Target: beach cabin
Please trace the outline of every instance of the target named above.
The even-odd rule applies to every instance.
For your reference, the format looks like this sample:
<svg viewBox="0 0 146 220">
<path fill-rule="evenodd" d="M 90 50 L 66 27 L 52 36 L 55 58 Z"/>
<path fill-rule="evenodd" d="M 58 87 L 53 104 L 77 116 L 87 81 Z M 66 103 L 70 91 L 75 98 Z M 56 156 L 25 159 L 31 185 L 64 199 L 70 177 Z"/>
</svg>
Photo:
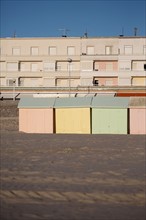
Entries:
<svg viewBox="0 0 146 220">
<path fill-rule="evenodd" d="M 146 97 L 131 97 L 129 102 L 130 116 L 130 134 L 146 134 Z"/>
<path fill-rule="evenodd" d="M 91 107 L 92 109 L 92 134 L 127 134 L 128 132 L 128 106 L 129 98 L 121 98 L 109 96 L 98 96 L 93 98 Z"/>
<path fill-rule="evenodd" d="M 18 104 L 19 112 L 19 130 L 20 132 L 33 133 L 53 133 L 54 131 L 54 112 L 53 107 L 55 102 L 55 98 L 42 98 L 26 97 L 22 97 L 19 102 Z"/>
<path fill-rule="evenodd" d="M 57 98 L 55 102 L 55 121 L 56 133 L 65 133 L 84 134 L 90 134 L 91 132 L 91 128 L 90 109 L 92 97 L 72 97 L 68 98 Z"/>
</svg>

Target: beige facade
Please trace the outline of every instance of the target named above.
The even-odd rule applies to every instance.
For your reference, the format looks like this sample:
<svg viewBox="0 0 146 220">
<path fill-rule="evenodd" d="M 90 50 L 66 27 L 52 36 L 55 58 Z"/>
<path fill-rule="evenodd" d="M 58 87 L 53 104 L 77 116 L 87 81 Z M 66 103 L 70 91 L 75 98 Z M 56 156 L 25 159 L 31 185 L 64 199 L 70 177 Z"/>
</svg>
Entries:
<svg viewBox="0 0 146 220">
<path fill-rule="evenodd" d="M 94 38 L 66 37 L 60 37 L 58 38 L 1 38 L 0 49 L 1 56 L 0 65 L 0 72 L 1 86 L 14 86 L 12 85 L 23 87 L 62 87 L 93 86 L 93 85 L 100 86 L 146 86 L 146 37 L 98 37 Z"/>
</svg>

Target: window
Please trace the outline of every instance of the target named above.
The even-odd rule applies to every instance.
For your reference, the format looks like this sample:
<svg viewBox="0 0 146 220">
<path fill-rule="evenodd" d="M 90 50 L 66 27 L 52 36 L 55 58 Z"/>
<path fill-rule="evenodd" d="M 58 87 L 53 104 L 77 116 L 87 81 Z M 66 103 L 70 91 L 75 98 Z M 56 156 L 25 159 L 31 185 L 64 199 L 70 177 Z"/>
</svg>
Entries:
<svg viewBox="0 0 146 220">
<path fill-rule="evenodd" d="M 100 63 L 96 62 L 94 64 L 94 70 L 97 71 L 99 70 L 99 64 Z"/>
<path fill-rule="evenodd" d="M 44 71 L 55 71 L 55 63 L 51 62 L 44 62 Z"/>
<path fill-rule="evenodd" d="M 105 80 L 105 85 L 108 86 L 112 86 L 113 84 L 113 80 L 111 79 L 107 79 L 109 80 Z"/>
<path fill-rule="evenodd" d="M 5 71 L 5 62 L 1 61 L 0 62 L 0 71 Z"/>
<path fill-rule="evenodd" d="M 78 61 L 73 61 L 72 64 L 72 70 L 75 71 L 80 71 L 80 62 Z"/>
<path fill-rule="evenodd" d="M 131 70 L 131 61 L 129 60 L 120 60 L 119 66 L 119 70 Z"/>
<path fill-rule="evenodd" d="M 31 78 L 30 82 L 32 87 L 36 87 L 39 86 L 39 79 L 35 78 Z"/>
<path fill-rule="evenodd" d="M 137 62 L 134 61 L 132 64 L 132 70 L 137 70 Z"/>
<path fill-rule="evenodd" d="M 59 71 L 64 71 L 62 70 L 67 71 L 68 66 L 68 62 L 61 61 L 57 61 L 56 64 L 56 70 Z"/>
<path fill-rule="evenodd" d="M 38 55 L 39 51 L 38 47 L 31 47 L 31 55 Z"/>
<path fill-rule="evenodd" d="M 18 71 L 18 63 L 14 62 L 8 62 L 7 65 L 7 70 L 10 71 Z"/>
<path fill-rule="evenodd" d="M 99 81 L 95 76 L 93 79 L 93 84 L 94 86 L 98 86 L 99 85 Z"/>
<path fill-rule="evenodd" d="M 7 86 L 16 86 L 16 79 L 7 79 L 6 82 Z"/>
<path fill-rule="evenodd" d="M 12 48 L 12 55 L 17 55 L 15 56 L 20 55 L 20 48 Z"/>
<path fill-rule="evenodd" d="M 133 61 L 132 64 L 132 70 L 143 71 L 144 70 L 144 66 L 146 63 L 145 61 Z"/>
<path fill-rule="evenodd" d="M 31 66 L 31 71 L 33 72 L 38 71 L 38 64 L 36 63 L 32 63 Z"/>
<path fill-rule="evenodd" d="M 56 68 L 57 71 L 61 71 L 62 67 L 61 69 L 61 64 L 59 63 L 57 63 Z"/>
<path fill-rule="evenodd" d="M 112 54 L 112 46 L 106 46 L 105 49 L 105 54 L 108 55 Z"/>
<path fill-rule="evenodd" d="M 108 71 L 112 71 L 113 69 L 113 63 L 106 63 L 106 70 Z"/>
<path fill-rule="evenodd" d="M 70 46 L 68 47 L 67 48 L 67 54 L 70 55 L 75 55 L 75 47 L 71 46 Z"/>
<path fill-rule="evenodd" d="M 56 47 L 52 46 L 54 47 L 49 47 L 49 55 L 56 55 L 57 49 L 56 51 Z"/>
<path fill-rule="evenodd" d="M 24 78 L 21 78 L 21 76 L 18 80 L 19 87 L 20 86 L 24 86 Z"/>
<path fill-rule="evenodd" d="M 124 49 L 124 53 L 128 55 L 132 54 L 133 50 L 132 46 L 130 44 L 129 46 L 125 46 Z"/>
<path fill-rule="evenodd" d="M 94 55 L 94 47 L 92 46 L 88 46 L 87 49 L 87 54 L 90 55 Z"/>
<path fill-rule="evenodd" d="M 25 63 L 20 63 L 20 71 L 26 71 L 26 68 Z"/>
</svg>

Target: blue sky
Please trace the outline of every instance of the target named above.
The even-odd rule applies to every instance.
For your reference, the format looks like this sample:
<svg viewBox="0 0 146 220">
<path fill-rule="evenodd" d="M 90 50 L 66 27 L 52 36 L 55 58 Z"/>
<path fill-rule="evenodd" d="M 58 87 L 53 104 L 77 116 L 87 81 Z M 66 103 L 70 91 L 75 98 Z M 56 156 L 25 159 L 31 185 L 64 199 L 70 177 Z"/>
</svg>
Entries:
<svg viewBox="0 0 146 220">
<path fill-rule="evenodd" d="M 123 33 L 126 36 L 132 36 L 134 32 L 134 27 L 137 27 L 138 29 L 137 35 L 142 36 L 146 36 L 146 0 L 78 0 L 0 0 L 1 4 L 1 28 L 0 32 L 2 37 L 12 37 L 15 31 L 17 37 L 57 37 L 62 35 L 64 32 L 58 29 L 68 29 L 67 35 L 73 37 L 83 36 L 84 32 L 87 30 L 89 37 L 108 36 L 117 36 Z"/>
</svg>

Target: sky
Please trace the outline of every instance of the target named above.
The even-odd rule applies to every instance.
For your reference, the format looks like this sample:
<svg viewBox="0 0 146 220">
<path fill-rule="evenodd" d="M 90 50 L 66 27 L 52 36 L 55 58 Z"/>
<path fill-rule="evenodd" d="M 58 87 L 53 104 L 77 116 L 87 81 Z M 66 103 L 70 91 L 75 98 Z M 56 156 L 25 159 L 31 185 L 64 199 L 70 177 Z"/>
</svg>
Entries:
<svg viewBox="0 0 146 220">
<path fill-rule="evenodd" d="M 137 36 L 146 36 L 146 0 L 0 0 L 1 8 L 0 31 L 0 37 L 12 37 L 16 34 L 16 37 L 59 37 L 65 34 L 70 37 L 82 37 L 86 31 L 89 37 L 118 36 L 122 34 L 125 36 L 133 36 L 135 26 L 137 29 Z"/>
</svg>

